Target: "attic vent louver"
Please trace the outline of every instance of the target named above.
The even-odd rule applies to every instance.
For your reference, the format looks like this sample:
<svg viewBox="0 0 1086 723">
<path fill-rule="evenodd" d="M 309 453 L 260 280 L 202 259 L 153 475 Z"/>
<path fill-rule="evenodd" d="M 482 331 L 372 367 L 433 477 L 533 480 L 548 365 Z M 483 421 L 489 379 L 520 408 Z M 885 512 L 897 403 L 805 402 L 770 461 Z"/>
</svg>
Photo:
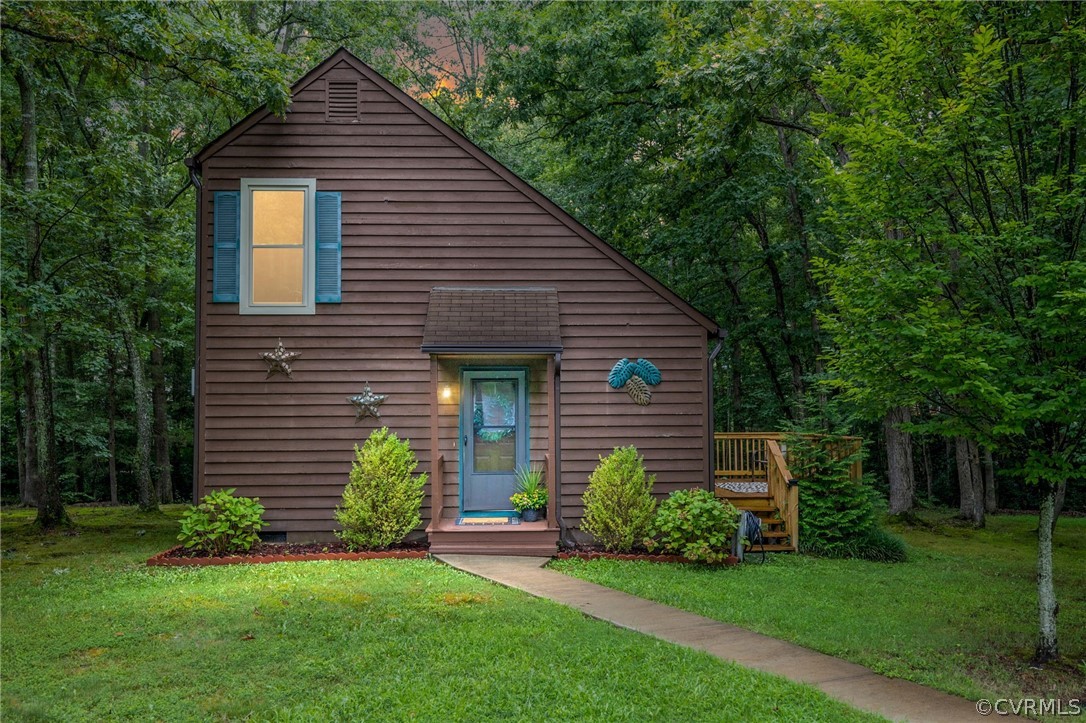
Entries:
<svg viewBox="0 0 1086 723">
<path fill-rule="evenodd" d="M 327 121 L 332 122 L 357 122 L 359 118 L 359 101 L 358 82 L 354 80 L 328 80 L 326 97 L 327 103 Z"/>
</svg>

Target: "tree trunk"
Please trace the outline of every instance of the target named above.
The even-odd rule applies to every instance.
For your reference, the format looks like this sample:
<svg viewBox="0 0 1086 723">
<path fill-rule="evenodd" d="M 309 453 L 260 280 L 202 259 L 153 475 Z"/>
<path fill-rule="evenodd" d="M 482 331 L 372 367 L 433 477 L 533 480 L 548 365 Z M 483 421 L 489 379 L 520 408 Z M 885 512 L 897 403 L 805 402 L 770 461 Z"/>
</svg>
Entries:
<svg viewBox="0 0 1086 723">
<path fill-rule="evenodd" d="M 995 477 L 994 476 L 994 462 L 991 449 L 985 447 L 982 452 L 981 460 L 984 494 L 984 509 L 987 514 L 994 514 L 998 508 L 998 500 Z"/>
<path fill-rule="evenodd" d="M 911 512 L 914 506 L 915 488 L 911 433 L 901 430 L 901 425 L 909 423 L 911 419 L 911 411 L 908 407 L 898 406 L 890 409 L 883 422 L 887 456 L 889 488 L 890 495 L 889 504 L 889 512 L 892 516 Z"/>
<path fill-rule="evenodd" d="M 733 431 L 732 415 L 740 413 L 743 400 L 742 371 L 741 365 L 742 361 L 741 347 L 738 341 L 732 336 L 729 340 L 730 352 L 729 387 L 730 407 L 732 413 L 729 417 L 728 431 Z"/>
<path fill-rule="evenodd" d="M 1048 484 L 1043 487 L 1038 528 L 1038 551 L 1037 576 L 1039 627 L 1039 636 L 1034 658 L 1034 662 L 1040 664 L 1059 659 L 1056 620 L 1059 609 L 1054 588 L 1052 549 L 1053 527 L 1055 520 L 1056 485 Z"/>
<path fill-rule="evenodd" d="M 158 339 L 160 328 L 160 319 L 158 311 L 152 308 L 148 313 L 148 329 L 152 335 L 153 343 L 150 358 L 150 372 L 152 384 L 152 391 L 155 483 L 158 502 L 169 503 L 173 501 L 173 493 L 169 447 L 169 435 L 167 401 L 163 355 L 162 348 Z"/>
<path fill-rule="evenodd" d="M 763 253 L 763 264 L 768 272 L 773 290 L 774 303 L 780 329 L 780 338 L 791 368 L 792 376 L 792 398 L 791 403 L 793 419 L 804 420 L 806 411 L 805 402 L 805 373 L 801 359 L 795 344 L 785 296 L 785 286 L 770 239 L 769 232 L 764 222 L 751 212 L 747 217 L 759 240 Z"/>
<path fill-rule="evenodd" d="M 929 441 L 926 437 L 922 439 L 921 447 L 922 457 L 922 463 L 925 477 L 927 502 L 930 504 L 933 499 L 933 473 Z"/>
<path fill-rule="evenodd" d="M 763 361 L 767 376 L 782 412 L 789 419 L 793 419 L 793 412 L 786 393 L 780 384 L 780 375 L 775 362 L 767 346 L 758 336 L 754 335 L 751 340 Z M 733 301 L 733 313 L 740 318 L 749 318 L 749 313 L 742 297 L 738 280 L 743 276 L 737 264 L 733 263 L 726 265 L 722 264 L 721 268 L 724 282 L 729 291 Z M 740 341 L 737 334 L 730 338 L 735 338 L 737 345 Z"/>
<path fill-rule="evenodd" d="M 143 372 L 143 363 L 131 330 L 127 327 L 122 330 L 132 378 L 136 413 L 137 442 L 136 447 L 136 470 L 139 510 L 144 511 L 156 511 L 158 507 L 151 476 L 152 422 L 151 406 Z"/>
<path fill-rule="evenodd" d="M 43 343 L 36 353 L 29 354 L 37 359 L 36 369 L 39 376 L 34 390 L 37 413 L 36 434 L 38 478 L 34 493 L 37 503 L 36 525 L 43 529 L 70 525 L 70 520 L 63 505 L 58 477 L 55 420 L 53 402 L 53 378 L 51 360 L 51 340 L 46 335 Z"/>
<path fill-rule="evenodd" d="M 37 507 L 36 526 L 46 529 L 71 523 L 62 504 L 56 465 L 56 447 L 51 403 L 50 354 L 47 324 L 42 312 L 32 308 L 26 310 L 25 325 L 30 344 L 24 353 L 24 369 L 26 389 L 27 469 Z M 23 166 L 23 189 L 29 195 L 37 194 L 39 186 L 39 174 L 36 105 L 32 75 L 24 65 L 15 62 L 14 73 L 20 96 Z M 34 288 L 42 279 L 41 228 L 32 218 L 27 223 L 25 244 L 27 285 Z"/>
<path fill-rule="evenodd" d="M 20 504 L 27 506 L 34 506 L 33 485 L 29 473 L 27 426 L 24 421 L 23 402 L 23 396 L 20 388 L 23 382 L 22 378 L 17 376 L 13 384 L 13 399 L 12 406 L 14 413 L 14 420 L 16 443 L 16 450 L 19 485 L 19 494 Z M 12 373 L 17 373 L 17 368 L 14 364 L 8 367 Z"/>
<path fill-rule="evenodd" d="M 1067 480 L 1063 480 L 1056 485 L 1054 511 L 1051 525 L 1052 533 L 1055 534 L 1056 525 L 1064 507 L 1066 496 Z"/>
<path fill-rule="evenodd" d="M 111 339 L 107 353 L 108 370 L 107 375 L 107 405 L 108 427 L 108 446 L 109 458 L 108 462 L 110 502 L 114 505 L 119 505 L 116 445 L 116 357 L 113 344 Z"/>
<path fill-rule="evenodd" d="M 984 527 L 984 494 L 983 479 L 981 474 L 978 447 L 975 442 L 964 437 L 956 437 L 956 456 L 960 493 L 960 516 L 964 519 L 969 520 L 976 527 Z"/>
</svg>

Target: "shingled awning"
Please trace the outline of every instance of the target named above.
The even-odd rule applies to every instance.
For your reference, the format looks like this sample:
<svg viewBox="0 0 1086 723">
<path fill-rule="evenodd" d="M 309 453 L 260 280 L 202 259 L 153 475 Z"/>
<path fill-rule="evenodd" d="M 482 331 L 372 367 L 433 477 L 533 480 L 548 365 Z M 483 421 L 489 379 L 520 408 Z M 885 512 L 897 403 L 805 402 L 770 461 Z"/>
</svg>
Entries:
<svg viewBox="0 0 1086 723">
<path fill-rule="evenodd" d="M 558 292 L 552 288 L 525 287 L 517 288 L 470 288 L 438 287 L 431 289 L 421 351 L 429 353 L 553 353 L 562 351 L 559 322 Z"/>
</svg>

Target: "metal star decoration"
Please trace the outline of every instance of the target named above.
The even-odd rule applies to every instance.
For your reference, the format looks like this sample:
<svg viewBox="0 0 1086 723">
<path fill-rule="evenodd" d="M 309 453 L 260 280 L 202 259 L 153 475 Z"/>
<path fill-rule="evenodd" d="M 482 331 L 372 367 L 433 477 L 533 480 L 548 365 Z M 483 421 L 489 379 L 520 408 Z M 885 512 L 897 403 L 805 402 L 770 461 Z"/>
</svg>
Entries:
<svg viewBox="0 0 1086 723">
<path fill-rule="evenodd" d="M 260 357 L 268 364 L 268 373 L 266 378 L 270 378 L 277 373 L 284 373 L 288 378 L 292 379 L 292 372 L 291 363 L 302 354 L 298 352 L 290 352 L 286 351 L 280 338 L 277 346 L 273 351 L 260 353 Z"/>
<path fill-rule="evenodd" d="M 369 416 L 380 419 L 379 407 L 386 401 L 388 395 L 383 395 L 375 394 L 367 383 L 362 393 L 347 398 L 347 401 L 354 405 L 357 411 L 356 421 Z"/>
</svg>

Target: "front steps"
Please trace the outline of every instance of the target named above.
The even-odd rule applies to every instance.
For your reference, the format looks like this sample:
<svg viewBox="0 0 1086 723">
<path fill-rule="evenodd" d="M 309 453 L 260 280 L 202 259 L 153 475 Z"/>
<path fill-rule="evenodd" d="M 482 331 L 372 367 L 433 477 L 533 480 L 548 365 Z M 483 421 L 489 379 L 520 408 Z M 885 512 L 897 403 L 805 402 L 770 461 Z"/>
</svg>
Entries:
<svg viewBox="0 0 1086 723">
<path fill-rule="evenodd" d="M 534 522 L 522 522 L 518 525 L 456 525 L 456 519 L 443 519 L 427 527 L 431 554 L 462 554 L 549 557 L 556 555 L 559 529 L 549 527 L 546 520 Z"/>
</svg>

